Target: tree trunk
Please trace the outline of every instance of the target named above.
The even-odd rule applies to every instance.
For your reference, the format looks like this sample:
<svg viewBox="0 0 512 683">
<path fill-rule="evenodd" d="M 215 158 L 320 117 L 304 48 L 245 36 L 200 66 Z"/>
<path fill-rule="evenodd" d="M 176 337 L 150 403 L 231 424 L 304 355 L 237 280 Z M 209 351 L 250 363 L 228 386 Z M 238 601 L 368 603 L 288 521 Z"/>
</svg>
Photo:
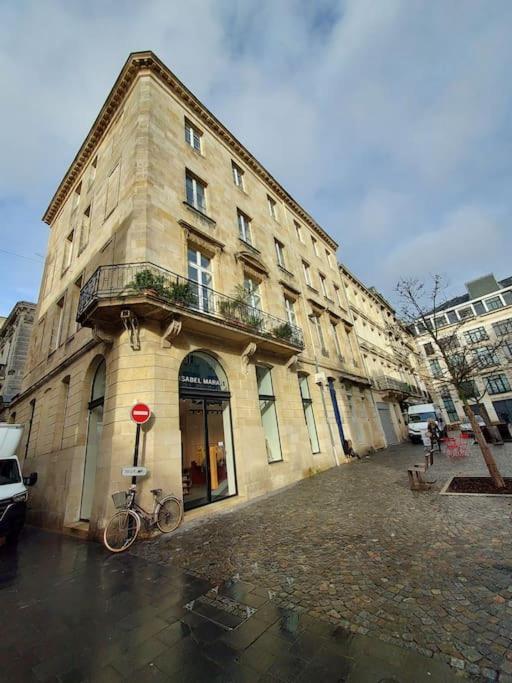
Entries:
<svg viewBox="0 0 512 683">
<path fill-rule="evenodd" d="M 479 425 L 470 406 L 464 398 L 464 410 L 471 424 L 475 438 L 479 446 L 490 475 L 497 489 L 505 488 L 505 483 L 501 474 L 499 471 L 489 446 L 486 442 Z"/>
</svg>

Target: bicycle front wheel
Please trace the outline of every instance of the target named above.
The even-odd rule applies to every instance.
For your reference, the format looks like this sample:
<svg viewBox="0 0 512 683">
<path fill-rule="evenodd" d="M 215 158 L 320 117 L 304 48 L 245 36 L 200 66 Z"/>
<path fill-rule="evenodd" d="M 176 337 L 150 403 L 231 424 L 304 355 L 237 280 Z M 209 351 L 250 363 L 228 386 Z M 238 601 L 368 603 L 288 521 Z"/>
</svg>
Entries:
<svg viewBox="0 0 512 683">
<path fill-rule="evenodd" d="M 175 496 L 166 496 L 160 503 L 157 515 L 157 526 L 162 533 L 168 533 L 174 531 L 181 523 L 183 515 L 183 509 L 180 501 Z"/>
<path fill-rule="evenodd" d="M 118 511 L 109 521 L 104 532 L 104 545 L 112 552 L 118 553 L 126 550 L 135 540 L 139 532 L 141 524 L 139 516 L 135 512 L 130 509 Z"/>
</svg>

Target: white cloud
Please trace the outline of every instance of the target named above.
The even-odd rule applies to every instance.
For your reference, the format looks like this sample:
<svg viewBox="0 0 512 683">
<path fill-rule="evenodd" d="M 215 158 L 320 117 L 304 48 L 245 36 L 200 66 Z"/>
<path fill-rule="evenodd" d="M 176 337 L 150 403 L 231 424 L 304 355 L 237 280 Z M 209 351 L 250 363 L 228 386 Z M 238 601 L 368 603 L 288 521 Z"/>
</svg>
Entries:
<svg viewBox="0 0 512 683">
<path fill-rule="evenodd" d="M 60 0 L 0 4 L 0 85 L 3 103 L 0 113 L 0 223 L 5 243 L 16 252 L 34 240 L 34 251 L 42 250 L 39 217 L 100 108 L 129 51 L 153 49 L 344 247 L 341 255 L 356 272 L 387 292 L 396 273 L 416 250 L 440 251 L 444 267 L 452 270 L 461 283 L 472 273 L 496 270 L 499 277 L 509 274 L 502 254 L 510 247 L 511 205 L 506 177 L 512 175 L 510 154 L 512 93 L 508 87 L 512 48 L 508 30 L 512 22 L 512 4 L 507 0 L 440 3 L 412 2 L 408 0 L 321 0 L 312 4 L 302 0 L 231 2 L 227 0 L 189 0 L 186 4 L 164 0 L 116 3 L 71 3 Z M 3 293 L 6 301 L 14 301 L 16 287 L 32 286 L 35 297 L 39 273 L 27 276 L 0 256 L 0 264 L 13 288 Z M 462 242 L 465 250 L 464 263 L 446 261 L 442 244 Z M 481 249 L 469 247 L 469 237 L 477 238 L 477 214 L 489 238 Z"/>
</svg>

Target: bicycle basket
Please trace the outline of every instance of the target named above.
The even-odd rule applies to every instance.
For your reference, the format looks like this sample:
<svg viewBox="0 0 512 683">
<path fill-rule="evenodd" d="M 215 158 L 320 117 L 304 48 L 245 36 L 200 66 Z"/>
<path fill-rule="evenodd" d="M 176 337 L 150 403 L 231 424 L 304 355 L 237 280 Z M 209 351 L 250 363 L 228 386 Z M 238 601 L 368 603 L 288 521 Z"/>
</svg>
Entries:
<svg viewBox="0 0 512 683">
<path fill-rule="evenodd" d="M 115 507 L 119 509 L 125 508 L 127 504 L 128 493 L 125 491 L 119 491 L 112 494 L 112 499 Z"/>
</svg>

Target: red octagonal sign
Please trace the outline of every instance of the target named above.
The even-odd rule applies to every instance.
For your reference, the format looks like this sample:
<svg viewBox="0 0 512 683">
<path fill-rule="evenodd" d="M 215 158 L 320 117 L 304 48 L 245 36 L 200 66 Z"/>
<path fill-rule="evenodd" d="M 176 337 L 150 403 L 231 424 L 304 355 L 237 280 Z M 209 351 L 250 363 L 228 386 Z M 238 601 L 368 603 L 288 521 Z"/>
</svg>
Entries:
<svg viewBox="0 0 512 683">
<path fill-rule="evenodd" d="M 139 424 L 143 424 L 147 422 L 151 416 L 151 412 L 150 407 L 143 403 L 136 403 L 132 408 L 130 414 L 131 418 L 135 423 Z"/>
</svg>

